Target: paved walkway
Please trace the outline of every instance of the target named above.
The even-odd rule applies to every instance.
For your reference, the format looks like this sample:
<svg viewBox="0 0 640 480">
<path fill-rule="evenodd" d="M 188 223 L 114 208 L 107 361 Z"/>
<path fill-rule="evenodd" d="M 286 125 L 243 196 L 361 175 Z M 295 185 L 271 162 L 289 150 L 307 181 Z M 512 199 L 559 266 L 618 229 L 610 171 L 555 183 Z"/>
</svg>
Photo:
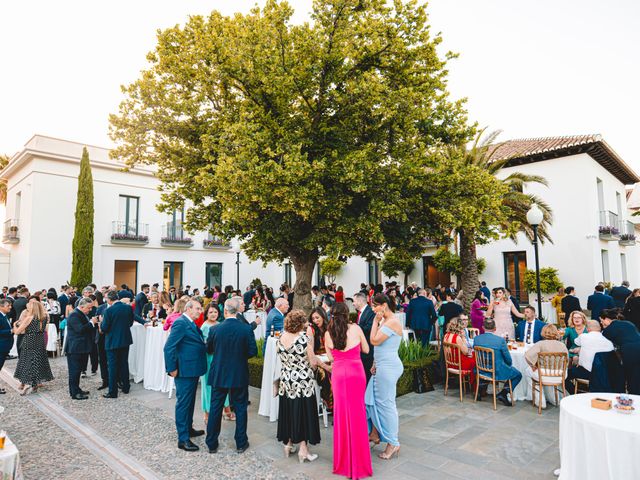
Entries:
<svg viewBox="0 0 640 480">
<path fill-rule="evenodd" d="M 259 389 L 250 388 L 249 430 L 251 449 L 241 456 L 233 451 L 233 422 L 223 422 L 222 449 L 218 455 L 209 455 L 202 450 L 194 454 L 177 450 L 173 414 L 175 401 L 164 394 L 143 389 L 141 384 L 134 385 L 130 394 L 114 400 L 103 399 L 95 389 L 100 382 L 96 377 L 83 380 L 82 387 L 91 391 L 91 400 L 78 402 L 69 399 L 66 389 L 66 362 L 63 358 L 52 360 L 52 367 L 57 378 L 40 394 L 24 398 L 12 392 L 0 398 L 0 404 L 7 408 L 0 421 L 22 451 L 25 479 L 39 479 L 47 471 L 47 478 L 80 478 L 75 474 L 82 473 L 82 478 L 153 478 L 184 479 L 213 478 L 318 479 L 341 478 L 331 474 L 332 430 L 321 427 L 322 443 L 311 450 L 321 455 L 316 462 L 300 465 L 295 457 L 284 459 L 281 446 L 275 440 L 276 425 L 257 415 Z M 461 404 L 455 391 L 446 397 L 439 390 L 422 395 L 410 394 L 399 399 L 401 453 L 399 458 L 387 462 L 373 457 L 374 477 L 393 480 L 414 479 L 553 479 L 552 471 L 559 466 L 558 441 L 558 408 L 552 407 L 539 416 L 530 403 L 520 402 L 512 408 L 499 405 L 495 413 L 488 401 L 473 403 L 470 396 Z M 198 398 L 195 421 L 198 429 L 203 421 Z M 7 362 L 2 379 L 14 368 L 16 362 Z M 43 448 L 43 441 L 51 455 L 37 455 Z M 56 445 L 68 445 L 73 448 L 56 451 Z M 204 447 L 203 438 L 199 436 L 196 443 Z M 92 442 L 102 445 L 99 449 Z"/>
</svg>

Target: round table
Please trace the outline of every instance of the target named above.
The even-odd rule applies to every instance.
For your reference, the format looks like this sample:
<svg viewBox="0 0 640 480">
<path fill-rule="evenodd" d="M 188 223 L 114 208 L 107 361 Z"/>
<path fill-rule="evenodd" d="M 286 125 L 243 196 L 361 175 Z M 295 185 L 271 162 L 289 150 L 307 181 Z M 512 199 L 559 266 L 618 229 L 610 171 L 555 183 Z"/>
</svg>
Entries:
<svg viewBox="0 0 640 480">
<path fill-rule="evenodd" d="M 276 338 L 268 336 L 264 357 L 264 362 L 258 415 L 269 417 L 270 422 L 275 422 L 278 418 L 279 398 L 275 389 L 274 384 L 280 379 L 281 364 L 278 356 L 276 353 Z"/>
<path fill-rule="evenodd" d="M 250 324 L 258 318 L 262 321 L 261 322 L 254 331 L 255 339 L 257 340 L 265 337 L 266 333 L 266 312 L 253 310 L 249 310 L 244 313 L 245 318 Z"/>
<path fill-rule="evenodd" d="M 541 305 L 542 311 L 541 316 L 545 319 L 547 323 L 557 324 L 557 313 L 556 308 L 552 306 L 551 302 L 542 302 Z"/>
<path fill-rule="evenodd" d="M 512 366 L 516 368 L 522 375 L 522 379 L 514 390 L 515 401 L 532 401 L 532 380 L 526 373 L 528 365 L 524 356 L 527 349 L 526 347 L 517 347 L 519 348 L 510 350 L 512 361 Z M 544 387 L 545 399 L 555 405 L 555 395 L 553 391 L 553 387 Z"/>
<path fill-rule="evenodd" d="M 145 338 L 144 366 L 143 383 L 145 389 L 165 392 L 169 392 L 169 386 L 165 369 L 164 354 L 164 346 L 169 333 L 164 331 L 161 324 L 157 326 L 142 327 L 146 329 Z"/>
<path fill-rule="evenodd" d="M 55 324 L 49 323 L 47 326 L 47 340 L 46 351 L 57 352 L 57 342 L 58 332 Z"/>
<path fill-rule="evenodd" d="M 4 479 L 19 480 L 23 480 L 23 476 L 21 468 L 19 451 L 15 445 L 8 436 L 5 439 L 4 448 L 0 452 L 0 478 Z"/>
<path fill-rule="evenodd" d="M 639 478 L 640 474 L 640 405 L 640 396 L 632 394 L 636 411 L 628 415 L 619 413 L 613 408 L 607 411 L 591 408 L 591 398 L 603 398 L 611 400 L 614 406 L 616 394 L 604 393 L 586 393 L 570 396 L 562 400 L 560 405 L 559 438 L 561 465 L 560 480 L 630 480 Z"/>
<path fill-rule="evenodd" d="M 134 322 L 134 323 L 130 330 L 132 335 L 133 343 L 130 347 L 128 361 L 130 377 L 133 378 L 134 383 L 140 383 L 144 377 L 144 363 L 145 355 L 146 333 L 145 327 L 141 323 Z"/>
</svg>

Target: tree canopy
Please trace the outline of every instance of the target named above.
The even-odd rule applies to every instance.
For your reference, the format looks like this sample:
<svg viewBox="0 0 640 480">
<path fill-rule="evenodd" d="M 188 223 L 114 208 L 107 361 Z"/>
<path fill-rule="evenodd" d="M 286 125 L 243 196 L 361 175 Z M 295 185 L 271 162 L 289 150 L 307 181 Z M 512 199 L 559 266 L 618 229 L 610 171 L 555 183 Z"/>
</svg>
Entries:
<svg viewBox="0 0 640 480">
<path fill-rule="evenodd" d="M 137 81 L 122 89 L 125 96 L 118 113 L 110 116 L 111 136 L 118 146 L 112 153 L 133 167 L 138 162 L 156 164 L 163 191 L 161 208 L 167 211 L 187 205 L 187 229 L 206 229 L 227 239 L 237 237 L 250 258 L 279 262 L 289 257 L 296 271 L 296 306 L 310 304 L 310 281 L 317 258 L 337 252 L 345 256 L 378 254 L 397 245 L 410 252 L 422 252 L 425 237 L 434 234 L 433 222 L 425 221 L 430 211 L 420 203 L 434 164 L 434 152 L 442 145 L 463 145 L 474 132 L 468 124 L 463 100 L 453 101 L 448 95 L 446 62 L 454 55 L 438 56 L 439 35 L 431 34 L 425 6 L 414 1 L 356 0 L 315 0 L 310 22 L 295 26 L 290 21 L 293 11 L 287 3 L 269 0 L 263 8 L 228 18 L 215 11 L 207 18 L 195 15 L 182 27 L 178 26 L 159 32 L 156 49 L 147 56 L 150 64 Z"/>
</svg>

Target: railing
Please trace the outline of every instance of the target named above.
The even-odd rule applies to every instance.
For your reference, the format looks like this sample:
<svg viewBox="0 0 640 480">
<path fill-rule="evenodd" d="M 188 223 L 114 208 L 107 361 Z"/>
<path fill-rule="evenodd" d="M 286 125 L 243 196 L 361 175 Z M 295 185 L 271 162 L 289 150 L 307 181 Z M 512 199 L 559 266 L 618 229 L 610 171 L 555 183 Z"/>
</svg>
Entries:
<svg viewBox="0 0 640 480">
<path fill-rule="evenodd" d="M 3 239 L 3 243 L 19 243 L 19 219 L 9 219 L 4 222 Z"/>
<path fill-rule="evenodd" d="M 224 248 L 230 248 L 231 246 L 230 244 L 219 237 L 208 234 L 207 238 L 203 240 L 203 248 L 209 249 Z"/>
<path fill-rule="evenodd" d="M 600 238 L 606 240 L 616 240 L 619 238 L 620 230 L 619 220 L 618 215 L 610 211 L 600 211 L 599 234 Z"/>
<path fill-rule="evenodd" d="M 140 243 L 144 244 L 148 243 L 149 238 L 148 235 L 148 224 L 143 224 L 135 222 L 112 221 L 112 226 L 111 243 Z"/>
<path fill-rule="evenodd" d="M 628 221 L 622 221 L 621 224 L 619 240 L 620 245 L 624 245 L 631 246 L 636 244 L 635 226 L 632 222 Z"/>
<path fill-rule="evenodd" d="M 165 225 L 163 225 L 163 229 L 161 241 L 161 245 L 176 246 L 182 246 L 189 247 L 193 245 L 193 240 L 187 233 L 180 224 L 168 223 Z"/>
</svg>

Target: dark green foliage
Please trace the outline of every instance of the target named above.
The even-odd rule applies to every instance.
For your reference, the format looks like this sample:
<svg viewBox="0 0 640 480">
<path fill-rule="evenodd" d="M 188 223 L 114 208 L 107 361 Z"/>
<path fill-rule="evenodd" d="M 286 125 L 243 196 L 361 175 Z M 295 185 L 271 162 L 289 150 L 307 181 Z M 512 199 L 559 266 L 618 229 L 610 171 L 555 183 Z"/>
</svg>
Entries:
<svg viewBox="0 0 640 480">
<path fill-rule="evenodd" d="M 88 151 L 85 146 L 80 165 L 80 173 L 78 179 L 77 201 L 75 215 L 75 225 L 72 249 L 72 262 L 71 285 L 81 288 L 92 282 L 94 230 L 94 206 L 93 183 Z"/>
</svg>

